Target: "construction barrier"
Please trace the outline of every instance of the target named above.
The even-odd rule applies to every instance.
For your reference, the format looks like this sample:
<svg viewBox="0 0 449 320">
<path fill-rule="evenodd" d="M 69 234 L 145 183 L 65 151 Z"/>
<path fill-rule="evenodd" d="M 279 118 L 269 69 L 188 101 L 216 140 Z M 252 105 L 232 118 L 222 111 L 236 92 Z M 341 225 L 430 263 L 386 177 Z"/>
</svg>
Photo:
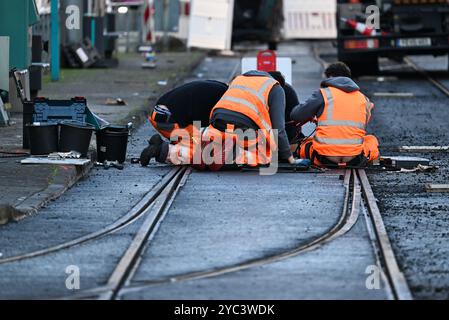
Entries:
<svg viewBox="0 0 449 320">
<path fill-rule="evenodd" d="M 284 16 L 285 20 L 284 25 L 284 37 L 287 39 L 335 39 L 337 36 L 336 14 L 337 6 L 336 0 L 284 0 Z"/>
</svg>

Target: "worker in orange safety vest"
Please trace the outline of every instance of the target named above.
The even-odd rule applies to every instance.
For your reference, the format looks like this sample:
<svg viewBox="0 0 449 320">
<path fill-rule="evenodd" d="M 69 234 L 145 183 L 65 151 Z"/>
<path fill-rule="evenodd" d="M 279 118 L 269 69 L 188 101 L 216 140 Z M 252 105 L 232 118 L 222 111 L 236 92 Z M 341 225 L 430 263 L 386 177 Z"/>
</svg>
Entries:
<svg viewBox="0 0 449 320">
<path fill-rule="evenodd" d="M 291 113 L 291 119 L 302 125 L 313 120 L 317 125 L 315 135 L 302 141 L 299 150 L 299 156 L 311 160 L 314 165 L 326 167 L 364 166 L 379 158 L 378 141 L 375 136 L 366 134 L 366 128 L 371 116 L 374 105 L 360 90 L 356 83 L 351 78 L 351 71 L 347 65 L 341 62 L 330 64 L 325 71 L 326 79 L 321 84 L 321 89 L 317 91 L 304 103 L 293 109 Z"/>
<path fill-rule="evenodd" d="M 156 160 L 160 162 L 167 162 L 179 165 L 186 164 L 193 164 L 203 170 L 207 165 L 210 170 L 220 170 L 226 164 L 233 164 L 255 166 L 271 164 L 274 154 L 280 161 L 294 164 L 298 162 L 293 156 L 285 129 L 285 93 L 281 85 L 269 73 L 258 71 L 251 71 L 241 76 L 237 76 L 230 84 L 228 89 L 212 110 L 210 114 L 210 125 L 206 128 L 196 128 L 191 135 L 191 139 L 181 139 L 180 143 L 174 144 L 169 144 L 154 136 L 149 142 L 158 149 Z M 217 144 L 218 149 L 208 148 L 212 150 L 220 150 L 215 162 L 204 164 L 204 148 L 213 143 Z M 229 163 L 227 152 L 235 150 L 234 156 Z M 200 157 L 197 152 L 203 152 Z M 195 159 L 202 160 L 195 163 Z"/>
</svg>

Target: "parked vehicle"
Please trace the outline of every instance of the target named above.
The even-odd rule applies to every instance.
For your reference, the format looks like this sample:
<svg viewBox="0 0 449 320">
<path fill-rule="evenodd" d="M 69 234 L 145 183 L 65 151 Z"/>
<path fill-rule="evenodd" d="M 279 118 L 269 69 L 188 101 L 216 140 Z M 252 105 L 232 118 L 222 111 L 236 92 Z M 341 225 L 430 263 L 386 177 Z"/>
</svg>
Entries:
<svg viewBox="0 0 449 320">
<path fill-rule="evenodd" d="M 283 0 L 235 0 L 234 10 L 233 34 L 232 38 L 234 42 L 245 40 L 257 40 L 268 44 L 269 50 L 276 50 L 277 46 L 281 39 L 281 32 L 284 20 L 283 15 Z"/>
<path fill-rule="evenodd" d="M 385 57 L 400 60 L 407 55 L 430 54 L 435 56 L 449 54 L 449 5 L 447 0 L 370 0 L 366 1 L 338 0 L 337 16 L 338 26 L 338 58 L 348 64 L 356 74 L 373 74 L 378 72 L 378 57 Z M 380 28 L 375 30 L 365 30 L 364 35 L 354 27 L 354 22 L 365 24 L 367 19 L 366 8 L 370 5 L 376 5 L 379 9 Z"/>
</svg>

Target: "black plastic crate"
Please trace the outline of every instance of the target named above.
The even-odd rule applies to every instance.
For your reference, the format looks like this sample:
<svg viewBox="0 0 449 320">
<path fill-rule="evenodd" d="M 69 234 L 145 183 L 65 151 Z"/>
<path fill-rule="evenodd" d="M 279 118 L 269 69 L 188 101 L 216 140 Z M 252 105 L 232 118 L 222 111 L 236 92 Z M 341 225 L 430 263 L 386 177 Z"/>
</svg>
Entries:
<svg viewBox="0 0 449 320">
<path fill-rule="evenodd" d="M 24 103 L 23 122 L 23 149 L 29 149 L 29 134 L 27 129 L 26 131 L 26 125 L 31 124 L 36 122 L 41 123 L 59 124 L 63 121 L 76 121 L 81 123 L 85 123 L 87 118 L 87 100 L 82 97 L 76 97 L 69 100 L 52 100 L 44 98 L 37 98 L 32 101 L 26 102 Z"/>
</svg>

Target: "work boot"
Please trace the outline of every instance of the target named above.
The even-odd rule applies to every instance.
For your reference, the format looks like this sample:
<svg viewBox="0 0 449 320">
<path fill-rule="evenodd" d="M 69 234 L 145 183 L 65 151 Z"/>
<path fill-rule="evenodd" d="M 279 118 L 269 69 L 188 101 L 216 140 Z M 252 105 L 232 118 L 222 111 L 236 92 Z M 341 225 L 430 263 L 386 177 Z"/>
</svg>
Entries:
<svg viewBox="0 0 449 320">
<path fill-rule="evenodd" d="M 168 143 L 164 142 L 159 135 L 153 135 L 148 142 L 149 146 L 142 151 L 140 158 L 140 163 L 143 167 L 147 166 L 152 158 L 156 158 L 157 161 L 164 163 L 168 153 Z"/>
<path fill-rule="evenodd" d="M 164 141 L 162 139 L 160 135 L 156 134 L 152 136 L 148 141 L 148 142 L 150 146 L 153 145 L 161 145 Z"/>
</svg>

